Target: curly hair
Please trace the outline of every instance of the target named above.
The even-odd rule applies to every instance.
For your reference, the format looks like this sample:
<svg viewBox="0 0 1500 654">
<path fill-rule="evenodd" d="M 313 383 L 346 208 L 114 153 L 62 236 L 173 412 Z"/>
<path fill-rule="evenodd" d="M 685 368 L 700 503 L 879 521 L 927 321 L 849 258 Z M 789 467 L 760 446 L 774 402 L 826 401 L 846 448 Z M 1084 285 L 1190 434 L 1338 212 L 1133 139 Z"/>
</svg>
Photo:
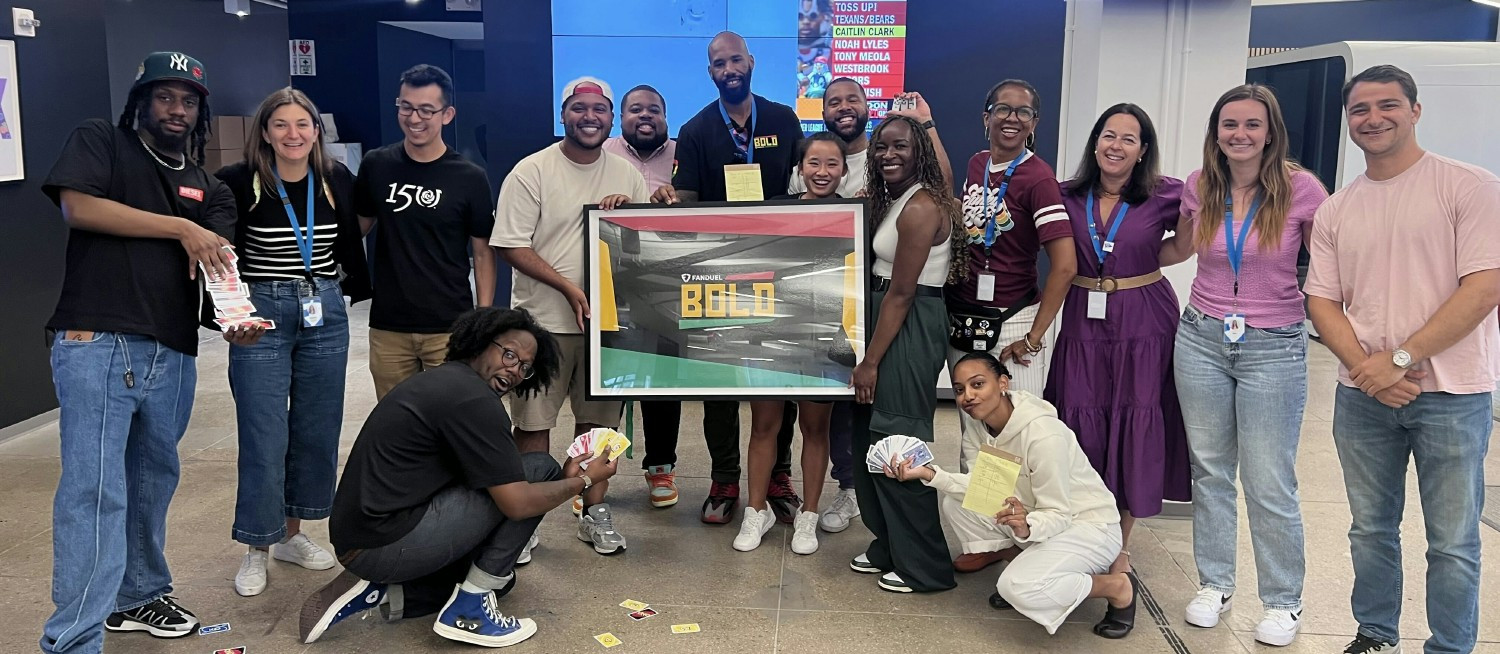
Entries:
<svg viewBox="0 0 1500 654">
<path fill-rule="evenodd" d="M 446 361 L 469 362 L 481 355 L 498 337 L 507 332 L 517 330 L 529 332 L 537 341 L 537 350 L 532 364 L 533 376 L 522 381 L 513 391 L 519 397 L 529 397 L 547 390 L 560 369 L 560 355 L 558 343 L 552 335 L 538 324 L 527 310 L 490 307 L 481 307 L 462 314 L 452 325 Z"/>
<path fill-rule="evenodd" d="M 131 89 L 118 121 L 118 126 L 128 131 L 135 131 L 138 117 L 147 111 L 156 84 L 142 84 Z M 198 120 L 190 136 L 188 156 L 200 166 L 205 160 L 205 150 L 211 131 L 212 115 L 207 97 L 200 94 L 200 99 Z"/>
<path fill-rule="evenodd" d="M 950 242 L 955 252 L 966 250 L 964 246 L 967 233 L 963 223 L 962 213 L 955 198 L 949 192 L 931 139 L 923 128 L 914 120 L 905 116 L 894 116 L 885 118 L 874 131 L 871 141 L 876 143 L 885 129 L 894 124 L 906 124 L 911 134 L 912 148 L 916 158 L 916 182 L 934 202 L 942 214 L 949 219 L 952 235 Z M 870 223 L 872 232 L 879 227 L 897 198 L 891 194 L 881 173 L 878 157 L 870 156 L 867 161 L 866 170 L 868 194 L 871 199 L 871 212 Z"/>
</svg>

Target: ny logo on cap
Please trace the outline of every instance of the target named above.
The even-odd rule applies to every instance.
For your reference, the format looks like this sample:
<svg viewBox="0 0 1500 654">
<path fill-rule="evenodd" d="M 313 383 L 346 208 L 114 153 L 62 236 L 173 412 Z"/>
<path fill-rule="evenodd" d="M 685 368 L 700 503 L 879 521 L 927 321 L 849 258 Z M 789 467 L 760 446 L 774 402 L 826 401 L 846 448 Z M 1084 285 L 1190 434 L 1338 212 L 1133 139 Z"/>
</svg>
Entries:
<svg viewBox="0 0 1500 654">
<path fill-rule="evenodd" d="M 170 57 L 170 62 L 169 66 L 173 69 L 188 72 L 188 58 L 185 54 L 177 53 L 173 53 Z"/>
</svg>

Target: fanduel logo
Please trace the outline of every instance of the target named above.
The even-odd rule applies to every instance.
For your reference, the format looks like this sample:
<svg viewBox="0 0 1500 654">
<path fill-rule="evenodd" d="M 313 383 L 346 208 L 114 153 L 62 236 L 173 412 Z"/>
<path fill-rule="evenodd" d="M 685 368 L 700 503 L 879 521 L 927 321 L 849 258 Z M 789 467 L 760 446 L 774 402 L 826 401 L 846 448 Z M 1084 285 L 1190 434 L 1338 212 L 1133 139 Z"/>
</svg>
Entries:
<svg viewBox="0 0 1500 654">
<path fill-rule="evenodd" d="M 720 274 L 703 275 L 689 274 L 685 273 L 681 275 L 682 282 L 687 283 L 697 281 L 724 281 L 724 275 Z"/>
</svg>

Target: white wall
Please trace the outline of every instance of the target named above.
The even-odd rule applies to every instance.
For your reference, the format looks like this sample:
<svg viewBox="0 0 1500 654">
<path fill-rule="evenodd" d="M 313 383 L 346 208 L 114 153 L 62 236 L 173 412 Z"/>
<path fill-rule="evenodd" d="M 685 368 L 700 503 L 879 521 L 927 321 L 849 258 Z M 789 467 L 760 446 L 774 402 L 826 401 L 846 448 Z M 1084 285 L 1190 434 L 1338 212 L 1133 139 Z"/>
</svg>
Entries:
<svg viewBox="0 0 1500 654">
<path fill-rule="evenodd" d="M 1063 104 L 1059 133 L 1058 173 L 1065 178 L 1071 176 L 1085 150 L 1088 133 L 1101 111 L 1119 102 L 1133 102 L 1146 110 L 1158 130 L 1164 174 L 1182 178 L 1201 166 L 1203 140 L 1209 113 L 1218 97 L 1225 91 L 1245 81 L 1251 10 L 1250 0 L 1069 0 L 1064 61 Z M 1197 267 L 1195 259 L 1164 271 L 1184 305 Z"/>
</svg>

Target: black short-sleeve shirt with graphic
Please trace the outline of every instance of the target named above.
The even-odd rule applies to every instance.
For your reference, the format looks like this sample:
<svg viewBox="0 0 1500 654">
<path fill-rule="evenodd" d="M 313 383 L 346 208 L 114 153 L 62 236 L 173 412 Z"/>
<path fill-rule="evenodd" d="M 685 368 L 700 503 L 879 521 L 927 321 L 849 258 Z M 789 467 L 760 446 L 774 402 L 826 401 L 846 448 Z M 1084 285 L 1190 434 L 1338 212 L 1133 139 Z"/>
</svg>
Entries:
<svg viewBox="0 0 1500 654">
<path fill-rule="evenodd" d="M 768 198 L 786 194 L 789 179 L 795 166 L 798 143 L 803 137 L 800 121 L 792 108 L 756 95 L 754 99 L 755 113 L 751 157 L 738 157 L 739 150 L 719 108 L 719 101 L 715 99 L 679 129 L 673 185 L 676 189 L 698 192 L 700 202 L 723 201 L 727 199 L 724 170 L 725 165 L 752 163 L 760 165 L 763 197 Z"/>
</svg>

